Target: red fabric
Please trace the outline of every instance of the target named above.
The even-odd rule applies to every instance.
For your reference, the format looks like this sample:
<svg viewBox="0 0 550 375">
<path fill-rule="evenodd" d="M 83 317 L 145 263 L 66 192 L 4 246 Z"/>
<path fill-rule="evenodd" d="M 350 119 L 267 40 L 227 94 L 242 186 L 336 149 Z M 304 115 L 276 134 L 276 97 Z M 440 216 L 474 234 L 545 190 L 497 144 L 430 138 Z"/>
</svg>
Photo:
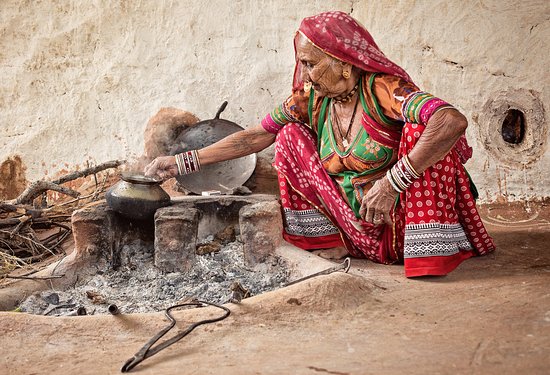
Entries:
<svg viewBox="0 0 550 375">
<path fill-rule="evenodd" d="M 405 260 L 405 276 L 411 278 L 411 277 L 428 276 L 428 275 L 435 276 L 444 276 L 452 271 L 465 260 L 475 255 L 472 251 L 460 251 L 460 252 L 451 256 L 434 256 L 423 258 L 414 258 Z"/>
<path fill-rule="evenodd" d="M 337 234 L 326 235 L 311 237 L 307 237 L 296 235 L 292 235 L 283 230 L 283 238 L 288 242 L 302 249 L 307 250 L 323 249 L 344 246 L 344 243 L 339 233 Z M 292 188 L 283 175 L 279 172 L 278 176 L 281 195 L 281 205 L 283 209 L 301 210 L 313 208 L 311 204 L 297 192 Z"/>
<path fill-rule="evenodd" d="M 323 13 L 303 19 L 298 31 L 324 52 L 340 60 L 351 64 L 366 71 L 385 73 L 400 77 L 407 81 L 412 82 L 410 76 L 400 67 L 388 59 L 379 48 L 368 31 L 356 20 L 344 12 L 338 11 L 332 11 Z M 293 87 L 295 91 L 303 88 L 303 83 L 301 79 L 301 63 L 296 59 Z"/>
<path fill-rule="evenodd" d="M 339 234 L 330 235 L 326 236 L 312 237 L 307 237 L 289 234 L 283 231 L 283 239 L 291 244 L 304 250 L 309 250 L 324 249 L 340 247 L 345 246 Z"/>
<path fill-rule="evenodd" d="M 401 132 L 399 131 L 390 129 L 378 123 L 374 119 L 364 112 L 362 116 L 362 125 L 372 139 L 378 143 L 391 148 L 395 150 L 398 149 Z"/>
<path fill-rule="evenodd" d="M 342 197 L 335 183 L 323 168 L 315 146 L 316 142 L 310 130 L 304 126 L 295 123 L 291 123 L 284 126 L 277 136 L 275 148 L 275 159 L 273 165 L 278 170 L 282 208 L 297 212 L 315 209 L 321 212 L 339 229 L 342 240 L 351 255 L 356 257 L 367 258 L 379 263 L 393 263 L 398 259 L 391 250 L 391 243 L 382 240 L 386 237 L 382 234 L 388 226 L 382 225 L 374 225 L 357 218 L 352 210 Z M 325 236 L 326 244 L 322 242 L 324 238 L 303 237 L 298 241 L 296 236 L 285 235 L 286 239 L 297 246 L 304 248 L 304 243 L 309 242 L 308 248 L 315 248 L 314 242 L 322 243 L 318 248 L 329 248 L 330 241 L 334 240 L 333 236 Z"/>
<path fill-rule="evenodd" d="M 426 170 L 421 177 L 412 183 L 406 192 L 400 194 L 400 211 L 404 212 L 406 225 L 437 223 L 448 225 L 460 223 L 470 243 L 477 255 L 483 255 L 495 249 L 494 243 L 485 228 L 476 207 L 475 199 L 471 191 L 469 178 L 457 152 L 453 149 L 447 155 L 434 165 Z M 406 124 L 404 128 L 399 151 L 400 157 L 411 152 L 426 127 L 419 124 Z"/>
<path fill-rule="evenodd" d="M 484 228 L 476 208 L 469 186 L 469 180 L 456 152 L 452 151 L 445 157 L 425 172 L 400 198 L 400 202 L 392 213 L 394 225 L 374 225 L 357 218 L 340 194 L 334 182 L 323 168 L 315 146 L 315 138 L 308 127 L 294 123 L 287 125 L 277 134 L 274 167 L 278 170 L 282 208 L 296 212 L 316 209 L 327 217 L 339 229 L 340 235 L 313 236 L 307 237 L 284 232 L 284 239 L 303 249 L 314 249 L 336 247 L 343 242 L 351 255 L 386 264 L 404 260 L 406 277 L 411 277 L 427 275 L 444 275 L 456 268 L 462 261 L 470 257 L 487 253 L 494 249 L 493 241 Z M 467 237 L 467 242 L 459 245 L 460 252 L 447 256 L 413 256 L 406 251 L 405 236 L 407 226 L 421 225 L 427 223 L 461 226 Z M 425 128 L 417 124 L 405 124 L 399 152 L 401 156 L 412 148 Z"/>
<path fill-rule="evenodd" d="M 463 134 L 457 141 L 454 147 L 458 154 L 462 163 L 464 164 L 471 158 L 473 154 L 473 150 L 472 148 L 468 143 L 466 138 Z"/>
</svg>

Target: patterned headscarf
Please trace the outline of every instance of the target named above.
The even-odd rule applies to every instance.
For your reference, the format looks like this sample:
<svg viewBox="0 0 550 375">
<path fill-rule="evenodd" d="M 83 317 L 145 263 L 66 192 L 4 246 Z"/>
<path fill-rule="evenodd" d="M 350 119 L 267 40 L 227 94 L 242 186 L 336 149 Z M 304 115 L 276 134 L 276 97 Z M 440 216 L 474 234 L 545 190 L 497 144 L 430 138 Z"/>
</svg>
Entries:
<svg viewBox="0 0 550 375">
<path fill-rule="evenodd" d="M 339 11 L 330 11 L 303 19 L 294 40 L 295 50 L 299 34 L 303 35 L 314 45 L 328 55 L 348 63 L 365 71 L 385 73 L 399 77 L 413 84 L 411 77 L 400 67 L 391 61 L 382 53 L 370 34 L 360 23 L 346 13 Z M 455 146 L 463 164 L 472 156 L 472 150 L 463 134 L 458 140 Z M 296 64 L 294 73 L 293 90 L 303 90 L 303 82 L 301 78 L 302 65 L 296 55 Z M 395 142 L 399 142 L 399 132 L 394 132 Z M 389 133 L 386 128 L 385 133 Z"/>
<path fill-rule="evenodd" d="M 370 34 L 360 23 L 346 13 L 339 11 L 332 11 L 323 13 L 303 19 L 297 33 L 295 40 L 299 37 L 298 33 L 303 35 L 313 44 L 325 53 L 340 60 L 366 71 L 386 73 L 399 77 L 412 83 L 410 76 L 400 67 L 391 61 L 382 53 Z M 294 75 L 293 89 L 300 89 L 304 86 L 301 77 L 301 64 L 297 59 Z"/>
</svg>

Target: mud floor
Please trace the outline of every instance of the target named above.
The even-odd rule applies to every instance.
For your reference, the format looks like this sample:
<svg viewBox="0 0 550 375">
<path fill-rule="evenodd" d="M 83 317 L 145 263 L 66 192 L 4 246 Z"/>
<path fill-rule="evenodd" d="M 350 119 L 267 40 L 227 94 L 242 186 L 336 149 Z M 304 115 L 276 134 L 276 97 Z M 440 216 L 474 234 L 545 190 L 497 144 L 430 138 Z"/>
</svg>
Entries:
<svg viewBox="0 0 550 375">
<path fill-rule="evenodd" d="M 350 274 L 339 273 L 321 277 L 245 300 L 240 305 L 226 304 L 233 311 L 228 318 L 218 323 L 199 327 L 184 339 L 140 364 L 132 372 L 138 374 L 484 374 L 547 374 L 550 363 L 550 207 L 539 205 L 503 205 L 482 208 L 483 217 L 498 246 L 497 252 L 486 257 L 470 259 L 448 276 L 413 279 L 405 279 L 401 266 L 386 266 L 355 260 Z M 124 362 L 168 322 L 162 313 L 68 317 L 44 317 L 21 313 L 0 313 L 0 367 L 5 374 L 118 374 Z M 176 311 L 179 329 L 184 329 L 192 322 L 218 313 L 211 308 Z"/>
</svg>

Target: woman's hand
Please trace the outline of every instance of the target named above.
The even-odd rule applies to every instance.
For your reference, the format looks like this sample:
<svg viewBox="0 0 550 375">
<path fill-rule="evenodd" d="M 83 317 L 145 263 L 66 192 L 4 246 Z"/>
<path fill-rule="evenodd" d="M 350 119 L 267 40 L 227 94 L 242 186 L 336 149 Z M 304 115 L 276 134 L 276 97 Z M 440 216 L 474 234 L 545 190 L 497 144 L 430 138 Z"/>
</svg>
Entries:
<svg viewBox="0 0 550 375">
<path fill-rule="evenodd" d="M 375 224 L 381 224 L 383 223 L 392 224 L 390 212 L 394 205 L 396 198 L 399 193 L 393 188 L 385 175 L 382 179 L 377 180 L 373 186 L 363 198 L 359 214 L 366 221 Z"/>
<path fill-rule="evenodd" d="M 251 128 L 233 133 L 217 142 L 199 150 L 197 155 L 201 166 L 209 165 L 215 163 L 227 160 L 231 160 L 261 151 L 273 143 L 275 139 L 275 135 L 267 132 L 263 129 L 262 125 L 258 125 Z M 146 176 L 157 177 L 165 180 L 174 177 L 178 175 L 178 169 L 174 156 L 162 156 L 155 159 L 145 167 L 144 172 Z"/>
<path fill-rule="evenodd" d="M 161 156 L 156 158 L 144 168 L 144 175 L 151 177 L 157 177 L 163 180 L 169 179 L 178 175 L 178 170 L 176 162 L 174 156 Z"/>
</svg>

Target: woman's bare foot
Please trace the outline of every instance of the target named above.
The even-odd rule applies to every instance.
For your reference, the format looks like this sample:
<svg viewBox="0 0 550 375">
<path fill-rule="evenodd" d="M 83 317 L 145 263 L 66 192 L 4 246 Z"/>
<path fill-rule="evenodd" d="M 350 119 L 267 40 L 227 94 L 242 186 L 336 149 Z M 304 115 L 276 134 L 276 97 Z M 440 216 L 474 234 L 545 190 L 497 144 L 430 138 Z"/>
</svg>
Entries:
<svg viewBox="0 0 550 375">
<path fill-rule="evenodd" d="M 314 254 L 324 259 L 337 260 L 341 259 L 349 255 L 347 249 L 344 247 L 335 247 L 337 248 L 323 249 L 310 251 Z"/>
</svg>

